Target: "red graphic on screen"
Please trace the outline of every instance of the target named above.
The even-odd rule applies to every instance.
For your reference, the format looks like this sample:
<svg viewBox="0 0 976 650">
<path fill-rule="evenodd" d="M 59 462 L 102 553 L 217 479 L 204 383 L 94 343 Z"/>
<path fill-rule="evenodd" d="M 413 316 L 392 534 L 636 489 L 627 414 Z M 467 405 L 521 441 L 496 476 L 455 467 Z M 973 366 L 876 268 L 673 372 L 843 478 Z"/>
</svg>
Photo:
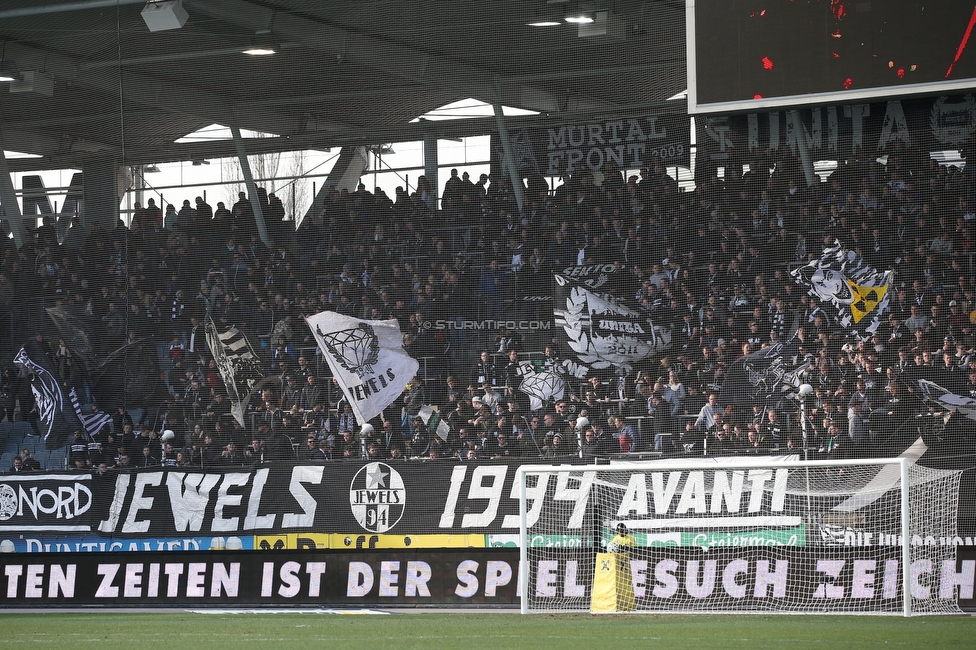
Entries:
<svg viewBox="0 0 976 650">
<path fill-rule="evenodd" d="M 766 8 L 762 10 L 757 12 L 753 12 L 750 14 L 750 18 L 761 17 L 765 16 L 766 12 Z"/>
<path fill-rule="evenodd" d="M 844 2 L 840 0 L 831 0 L 831 11 L 834 17 L 838 21 L 842 19 L 846 16 L 846 10 Z"/>
<path fill-rule="evenodd" d="M 833 58 L 837 59 L 841 58 L 840 54 L 834 51 L 831 52 Z"/>
<path fill-rule="evenodd" d="M 774 66 L 774 62 L 767 56 L 762 57 L 762 67 L 766 70 L 772 70 Z"/>
<path fill-rule="evenodd" d="M 974 7 L 973 13 L 956 53 L 953 61 L 950 65 L 946 73 L 945 78 L 949 78 L 956 64 L 960 59 L 967 45 L 973 30 L 974 26 L 976 26 L 976 7 Z"/>
<path fill-rule="evenodd" d="M 903 78 L 905 75 L 906 71 L 904 67 L 899 67 L 896 72 L 896 74 L 899 78 Z"/>
<path fill-rule="evenodd" d="M 847 77 L 843 83 L 843 86 L 845 90 L 850 89 L 853 85 L 853 81 L 851 77 Z"/>
<path fill-rule="evenodd" d="M 839 23 L 846 15 L 845 3 L 840 0 L 830 0 L 830 11 L 837 23 L 831 37 L 835 39 L 840 39 L 843 35 Z"/>
<path fill-rule="evenodd" d="M 755 94 L 753 97 L 754 100 L 762 99 L 763 98 L 761 94 Z"/>
</svg>

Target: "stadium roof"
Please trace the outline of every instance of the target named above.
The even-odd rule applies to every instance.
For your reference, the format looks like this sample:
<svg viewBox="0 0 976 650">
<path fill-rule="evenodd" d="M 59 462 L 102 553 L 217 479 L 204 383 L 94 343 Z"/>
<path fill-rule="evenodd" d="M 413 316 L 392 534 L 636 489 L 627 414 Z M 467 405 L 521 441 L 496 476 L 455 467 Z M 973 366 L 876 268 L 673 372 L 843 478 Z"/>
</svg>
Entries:
<svg viewBox="0 0 976 650">
<path fill-rule="evenodd" d="M 78 167 L 88 160 L 109 158 L 132 165 L 233 155 L 231 141 L 175 141 L 203 127 L 218 124 L 279 136 L 247 140 L 247 153 L 417 140 L 429 132 L 452 138 L 495 131 L 494 118 L 430 122 L 414 120 L 432 109 L 467 98 L 539 112 L 534 116 L 509 118 L 512 123 L 553 123 L 686 110 L 683 101 L 666 101 L 685 87 L 684 0 L 602 0 L 590 7 L 604 11 L 593 25 L 528 26 L 542 15 L 561 16 L 577 3 L 541 0 L 394 0 L 328 2 L 317 0 L 183 0 L 189 17 L 183 28 L 150 32 L 141 15 L 145 0 L 83 0 L 59 3 L 36 0 L 6 0 L 0 9 L 1 68 L 34 73 L 34 86 L 25 79 L 20 92 L 0 83 L 0 130 L 4 149 L 43 156 L 10 160 L 12 171 Z M 246 56 L 241 51 L 256 41 L 274 44 L 279 52 L 271 56 Z"/>
</svg>

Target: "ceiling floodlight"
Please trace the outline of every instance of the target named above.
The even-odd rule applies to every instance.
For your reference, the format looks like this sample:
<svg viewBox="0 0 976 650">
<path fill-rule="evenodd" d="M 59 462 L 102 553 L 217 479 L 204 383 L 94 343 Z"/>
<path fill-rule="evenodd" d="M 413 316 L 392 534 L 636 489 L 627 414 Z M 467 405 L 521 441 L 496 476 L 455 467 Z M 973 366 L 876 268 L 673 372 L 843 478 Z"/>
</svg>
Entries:
<svg viewBox="0 0 976 650">
<path fill-rule="evenodd" d="M 42 158 L 43 156 L 39 154 L 34 154 L 15 151 L 5 150 L 4 149 L 3 154 L 8 160 L 15 159 L 25 159 Z"/>
<path fill-rule="evenodd" d="M 152 165 L 145 166 L 142 173 L 158 173 L 161 171 L 156 164 L 150 164 Z"/>
<path fill-rule="evenodd" d="M 532 27 L 553 27 L 562 25 L 562 12 L 549 6 L 541 7 L 536 13 L 534 17 L 526 24 Z"/>
<path fill-rule="evenodd" d="M 591 12 L 585 12 L 575 11 L 568 14 L 564 17 L 565 22 L 572 24 L 588 24 L 593 23 L 595 20 Z"/>
<path fill-rule="evenodd" d="M 19 72 L 11 61 L 5 61 L 0 61 L 0 82 L 8 82 L 17 81 L 21 79 Z"/>
<path fill-rule="evenodd" d="M 252 38 L 251 45 L 246 49 L 242 53 L 253 56 L 264 56 L 276 54 L 278 51 L 278 46 L 270 30 L 261 30 Z"/>
<path fill-rule="evenodd" d="M 577 25 L 586 25 L 594 23 L 597 19 L 594 7 L 591 0 L 576 0 L 564 3 L 563 20 L 567 23 Z"/>
</svg>

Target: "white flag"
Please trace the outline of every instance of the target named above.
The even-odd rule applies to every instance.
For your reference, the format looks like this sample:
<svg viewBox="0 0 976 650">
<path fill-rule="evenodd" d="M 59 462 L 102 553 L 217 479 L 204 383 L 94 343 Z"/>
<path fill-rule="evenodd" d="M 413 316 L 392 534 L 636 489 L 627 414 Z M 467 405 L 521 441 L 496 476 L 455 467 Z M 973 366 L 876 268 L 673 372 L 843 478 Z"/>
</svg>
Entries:
<svg viewBox="0 0 976 650">
<path fill-rule="evenodd" d="M 562 399 L 565 389 L 565 382 L 559 374 L 551 371 L 543 371 L 536 373 L 529 373 L 524 376 L 518 389 L 530 398 L 530 410 L 534 411 L 541 408 L 549 398 Z"/>
<path fill-rule="evenodd" d="M 450 427 L 444 420 L 440 420 L 437 425 L 436 429 L 436 433 L 441 440 L 447 442 L 450 431 Z"/>
<path fill-rule="evenodd" d="M 336 379 L 349 402 L 358 421 L 364 423 L 378 415 L 402 394 L 405 386 L 416 374 L 420 364 L 408 355 L 403 348 L 401 332 L 397 320 L 368 321 L 326 311 L 307 318 L 306 320 Z"/>
</svg>

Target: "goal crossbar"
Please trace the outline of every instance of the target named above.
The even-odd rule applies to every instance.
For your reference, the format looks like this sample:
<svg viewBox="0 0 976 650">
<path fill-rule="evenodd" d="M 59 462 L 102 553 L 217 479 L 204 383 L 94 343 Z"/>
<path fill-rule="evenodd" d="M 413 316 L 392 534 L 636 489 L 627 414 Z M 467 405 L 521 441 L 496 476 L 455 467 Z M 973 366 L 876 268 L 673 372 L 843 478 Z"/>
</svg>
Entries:
<svg viewBox="0 0 976 650">
<path fill-rule="evenodd" d="M 621 462 L 608 465 L 524 465 L 518 469 L 521 610 L 524 614 L 539 607 L 578 611 L 592 605 L 594 564 L 614 544 L 610 540 L 622 523 L 634 547 L 626 550 L 625 578 L 638 590 L 628 611 L 773 611 L 914 614 L 920 605 L 913 592 L 939 591 L 920 584 L 911 572 L 947 570 L 938 566 L 954 558 L 954 548 L 920 549 L 911 540 L 936 535 L 954 535 L 955 513 L 951 502 L 941 508 L 947 512 L 922 513 L 927 516 L 940 517 L 937 529 L 913 530 L 913 499 L 939 510 L 934 491 L 948 489 L 937 481 L 951 481 L 950 471 L 931 478 L 927 473 L 941 470 L 914 469 L 908 459 L 825 460 L 808 462 L 770 457 Z M 828 576 L 837 568 L 837 585 L 842 578 L 855 586 L 837 586 L 825 579 L 815 594 L 780 602 L 767 596 L 764 572 L 774 573 L 790 563 Z M 732 609 L 709 609 L 709 597 L 672 595 L 681 568 L 689 592 L 703 591 L 707 578 L 733 595 L 721 594 Z M 745 562 L 751 562 L 763 578 L 755 586 L 756 599 L 742 595 Z M 565 564 L 565 575 L 539 574 Z M 721 578 L 715 575 L 720 560 L 728 560 Z M 783 588 L 785 577 L 771 589 L 775 597 Z M 932 611 L 959 611 L 943 603 Z M 744 548 L 792 545 L 792 548 Z M 665 595 L 654 601 L 649 593 Z"/>
</svg>

